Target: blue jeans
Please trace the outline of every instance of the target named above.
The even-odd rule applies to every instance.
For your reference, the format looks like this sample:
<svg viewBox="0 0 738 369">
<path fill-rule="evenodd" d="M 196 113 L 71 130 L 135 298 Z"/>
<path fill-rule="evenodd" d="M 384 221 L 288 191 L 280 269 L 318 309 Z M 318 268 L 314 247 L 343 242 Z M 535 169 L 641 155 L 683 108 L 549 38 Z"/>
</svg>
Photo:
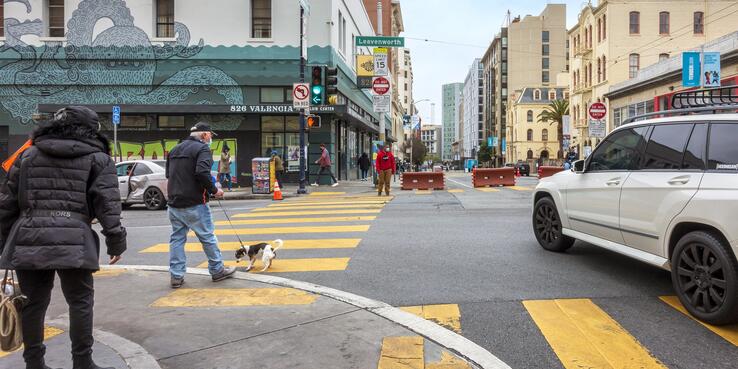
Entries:
<svg viewBox="0 0 738 369">
<path fill-rule="evenodd" d="M 214 233 L 214 222 L 213 224 L 210 208 L 207 204 L 203 204 L 187 208 L 178 208 L 168 207 L 168 213 L 172 228 L 172 233 L 170 239 L 170 273 L 173 277 L 180 278 L 184 277 L 186 270 L 186 257 L 185 246 L 189 229 L 195 233 L 202 245 L 203 250 L 208 258 L 208 269 L 211 275 L 215 275 L 223 271 L 224 266 L 222 258 L 221 252 L 218 246 L 218 241 Z"/>
<path fill-rule="evenodd" d="M 219 180 L 221 184 L 221 185 L 225 186 L 226 182 L 227 183 L 227 187 L 230 191 L 232 188 L 232 181 L 230 173 L 220 173 L 219 176 Z"/>
</svg>

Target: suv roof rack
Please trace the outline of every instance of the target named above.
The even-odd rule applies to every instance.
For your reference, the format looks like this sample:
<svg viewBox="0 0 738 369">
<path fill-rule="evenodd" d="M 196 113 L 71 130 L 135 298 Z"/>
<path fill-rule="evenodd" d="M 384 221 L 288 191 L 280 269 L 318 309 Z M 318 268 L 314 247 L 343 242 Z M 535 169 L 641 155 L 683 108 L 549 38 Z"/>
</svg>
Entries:
<svg viewBox="0 0 738 369">
<path fill-rule="evenodd" d="M 737 86 L 727 86 L 707 89 L 686 91 L 677 93 L 672 96 L 671 103 L 673 109 L 643 114 L 627 118 L 621 124 L 631 123 L 638 120 L 656 116 L 662 116 L 685 115 L 691 113 L 706 113 L 710 112 L 715 113 L 719 111 L 738 111 L 738 94 L 735 94 Z"/>
</svg>

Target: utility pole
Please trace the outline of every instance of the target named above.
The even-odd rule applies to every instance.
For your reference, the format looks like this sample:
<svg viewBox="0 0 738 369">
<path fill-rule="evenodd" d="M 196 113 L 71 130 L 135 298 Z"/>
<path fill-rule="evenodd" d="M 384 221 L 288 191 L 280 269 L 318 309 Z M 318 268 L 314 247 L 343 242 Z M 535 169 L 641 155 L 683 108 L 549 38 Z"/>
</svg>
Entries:
<svg viewBox="0 0 738 369">
<path fill-rule="evenodd" d="M 382 0 L 377 0 L 377 36 L 383 36 L 382 12 L 383 8 L 382 5 Z M 381 112 L 379 115 L 379 140 L 383 142 L 383 144 L 386 139 L 385 130 L 385 113 Z"/>
<path fill-rule="evenodd" d="M 305 109 L 300 109 L 299 119 L 300 131 L 299 142 L 300 146 L 299 167 L 300 174 L 299 185 L 297 192 L 299 194 L 307 194 L 305 183 L 306 181 L 306 157 L 307 153 L 306 146 L 306 126 Z M 306 42 L 304 25 L 305 11 L 304 7 L 301 4 L 300 9 L 300 72 L 300 83 L 305 83 L 305 70 L 306 60 L 305 49 L 304 47 Z"/>
</svg>

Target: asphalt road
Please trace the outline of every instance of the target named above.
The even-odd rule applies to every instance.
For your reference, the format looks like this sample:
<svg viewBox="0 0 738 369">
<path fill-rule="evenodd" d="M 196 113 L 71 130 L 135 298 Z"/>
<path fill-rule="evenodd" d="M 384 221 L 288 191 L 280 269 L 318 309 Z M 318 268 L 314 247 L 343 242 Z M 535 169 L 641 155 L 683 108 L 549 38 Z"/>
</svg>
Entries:
<svg viewBox="0 0 738 369">
<path fill-rule="evenodd" d="M 348 258 L 348 265 L 337 271 L 311 271 L 279 273 L 285 277 L 321 284 L 383 301 L 398 306 L 442 304 L 457 304 L 461 314 L 461 332 L 515 368 L 563 368 L 567 358 L 557 340 L 549 341 L 562 327 L 552 330 L 536 318 L 530 301 L 543 300 L 543 306 L 555 299 L 572 299 L 583 306 L 593 304 L 626 333 L 657 363 L 669 368 L 737 368 L 738 350 L 734 344 L 684 315 L 662 301 L 659 297 L 673 295 L 668 272 L 586 244 L 578 243 L 565 254 L 546 252 L 534 240 L 530 218 L 532 189 L 538 181 L 534 178 L 521 178 L 517 189 L 506 188 L 496 192 L 484 192 L 471 188 L 470 176 L 458 173 L 447 177 L 447 191 L 436 191 L 422 195 L 407 191 L 401 192 L 378 213 L 367 232 L 243 235 L 245 241 L 277 238 L 294 239 L 358 238 L 361 242 L 355 248 L 281 250 L 279 260 L 298 259 Z M 154 212 L 134 208 L 124 213 L 124 222 L 129 232 L 129 249 L 122 263 L 168 265 L 167 252 L 139 252 L 156 244 L 167 244 L 170 229 L 165 210 Z M 223 203 L 230 215 L 243 214 L 272 204 L 267 201 L 230 201 Z M 598 336 L 578 326 L 585 341 L 611 340 L 615 346 L 619 337 Z M 188 253 L 188 266 L 196 266 L 206 260 L 203 253 Z M 221 209 L 213 203 L 213 212 L 217 221 L 226 220 Z M 363 221 L 343 221 L 340 226 L 367 224 Z M 220 241 L 236 241 L 235 236 L 222 235 Z M 233 259 L 232 251 L 223 251 L 226 259 Z M 728 332 L 738 338 L 738 327 Z M 633 367 L 655 367 L 635 363 Z M 289 224 L 256 226 L 281 227 Z M 375 196 L 367 187 L 366 196 Z"/>
</svg>

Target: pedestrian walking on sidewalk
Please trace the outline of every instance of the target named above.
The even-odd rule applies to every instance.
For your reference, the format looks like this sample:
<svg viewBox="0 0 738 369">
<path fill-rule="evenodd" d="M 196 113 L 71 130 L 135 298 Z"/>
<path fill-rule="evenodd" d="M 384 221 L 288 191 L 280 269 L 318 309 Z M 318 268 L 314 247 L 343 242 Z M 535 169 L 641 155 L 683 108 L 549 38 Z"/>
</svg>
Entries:
<svg viewBox="0 0 738 369">
<path fill-rule="evenodd" d="M 273 150 L 271 153 L 271 158 L 272 166 L 274 167 L 276 180 L 280 187 L 280 189 L 284 189 L 284 184 L 283 180 L 285 171 L 284 167 L 284 163 L 283 159 L 279 156 L 277 151 Z"/>
<path fill-rule="evenodd" d="M 201 242 L 203 250 L 208 258 L 208 268 L 214 283 L 234 276 L 235 268 L 228 268 L 224 266 L 217 239 L 214 233 L 214 225 L 208 201 L 210 197 L 223 198 L 223 191 L 215 186 L 210 173 L 213 162 L 211 148 L 213 134 L 209 124 L 201 122 L 191 128 L 191 136 L 171 149 L 166 162 L 166 176 L 168 180 L 168 214 L 172 227 L 172 233 L 170 239 L 170 264 L 171 288 L 178 288 L 182 286 L 186 269 L 186 257 L 185 246 L 189 230 L 193 231 Z"/>
<path fill-rule="evenodd" d="M 320 158 L 314 163 L 320 166 L 319 172 L 317 173 L 316 180 L 311 186 L 318 186 L 319 178 L 326 172 L 330 176 L 333 182 L 332 186 L 334 187 L 338 186 L 338 182 L 336 178 L 331 171 L 331 165 L 332 165 L 329 152 L 324 144 L 320 144 L 321 154 Z"/>
<path fill-rule="evenodd" d="M 392 176 L 396 171 L 396 167 L 395 158 L 391 151 L 391 146 L 388 144 L 384 146 L 382 151 L 378 152 L 376 160 L 376 167 L 378 174 L 378 196 L 381 196 L 383 187 L 387 196 L 390 196 L 390 183 Z"/>
<path fill-rule="evenodd" d="M 223 148 L 220 158 L 219 164 L 218 179 L 223 187 L 227 184 L 228 192 L 232 191 L 232 180 L 230 172 L 230 166 L 231 162 L 230 149 L 226 144 Z"/>
<path fill-rule="evenodd" d="M 49 369 L 45 364 L 44 319 L 50 300 L 56 273 L 60 278 L 62 291 L 69 307 L 70 335 L 74 369 L 102 369 L 92 360 L 94 288 L 93 272 L 99 269 L 99 254 L 100 242 L 97 234 L 91 227 L 92 218 L 98 220 L 105 238 L 110 265 L 118 262 L 126 248 L 126 230 L 121 225 L 121 204 L 115 165 L 110 155 L 110 142 L 99 132 L 100 126 L 97 114 L 86 107 L 71 106 L 57 111 L 51 120 L 40 123 L 31 136 L 32 144 L 14 162 L 8 174 L 7 181 L 0 188 L 0 247 L 2 251 L 0 269 L 15 269 L 22 293 L 28 297 L 28 304 L 20 311 L 24 348 L 23 356 L 27 369 Z"/>
<path fill-rule="evenodd" d="M 369 169 L 371 165 L 371 161 L 368 156 L 367 153 L 362 153 L 361 157 L 358 160 L 358 165 L 361 171 L 361 181 L 367 181 L 368 173 Z"/>
</svg>

